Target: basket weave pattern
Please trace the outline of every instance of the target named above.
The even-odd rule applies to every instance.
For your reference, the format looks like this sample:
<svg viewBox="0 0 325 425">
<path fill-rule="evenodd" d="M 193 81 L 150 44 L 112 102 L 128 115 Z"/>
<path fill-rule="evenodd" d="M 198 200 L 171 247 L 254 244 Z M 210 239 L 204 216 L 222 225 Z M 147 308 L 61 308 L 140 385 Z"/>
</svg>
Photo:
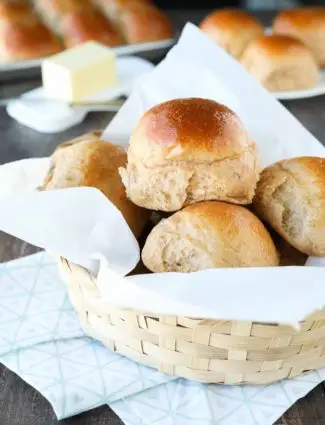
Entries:
<svg viewBox="0 0 325 425">
<path fill-rule="evenodd" d="M 96 286 L 95 279 L 84 269 L 62 259 L 59 264 L 67 282 L 70 298 L 78 314 L 86 333 L 102 342 L 110 349 L 136 361 L 166 373 L 205 383 L 240 384 L 265 384 L 296 376 L 325 366 L 325 310 L 318 311 L 303 322 L 299 332 L 288 326 L 263 324 L 254 322 L 202 320 L 175 316 L 159 316 L 113 307 L 101 298 Z"/>
</svg>

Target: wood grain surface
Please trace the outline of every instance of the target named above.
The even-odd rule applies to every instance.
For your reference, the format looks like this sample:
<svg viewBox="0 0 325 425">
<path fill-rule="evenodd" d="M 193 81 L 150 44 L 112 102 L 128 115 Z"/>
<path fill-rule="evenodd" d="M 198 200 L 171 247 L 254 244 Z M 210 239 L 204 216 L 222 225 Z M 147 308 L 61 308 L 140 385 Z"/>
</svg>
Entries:
<svg viewBox="0 0 325 425">
<path fill-rule="evenodd" d="M 0 425 L 66 425 L 122 425 L 122 423 L 108 407 L 103 407 L 69 419 L 58 422 L 49 404 L 43 397 L 11 371 L 0 365 Z M 24 158 L 48 156 L 59 143 L 91 130 L 105 127 L 113 115 L 106 113 L 89 114 L 86 120 L 81 124 L 63 133 L 51 135 L 43 135 L 20 125 L 9 117 L 3 108 L 0 108 L 0 164 Z M 278 421 L 276 425 L 325 425 L 325 396 L 324 387 L 322 383 L 307 396 L 298 402 Z M 292 101 L 283 103 L 321 142 L 325 143 L 325 95 L 310 99 Z M 0 262 L 18 258 L 37 252 L 37 248 L 3 233 L 0 233 Z M 39 79 L 21 82 L 5 83 L 0 88 L 0 97 L 11 97 L 38 86 L 40 83 Z M 189 20 L 197 24 L 208 11 L 194 12 L 188 11 L 186 12 L 173 12 L 172 17 L 176 25 L 181 28 L 184 23 Z M 259 16 L 264 22 L 268 23 L 273 14 L 266 12 Z"/>
</svg>

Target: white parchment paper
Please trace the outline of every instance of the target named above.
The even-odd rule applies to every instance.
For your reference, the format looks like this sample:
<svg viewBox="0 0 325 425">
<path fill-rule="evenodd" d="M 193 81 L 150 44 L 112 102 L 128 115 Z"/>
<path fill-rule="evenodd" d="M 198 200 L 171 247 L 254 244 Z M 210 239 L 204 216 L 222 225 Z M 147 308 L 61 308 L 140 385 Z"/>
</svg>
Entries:
<svg viewBox="0 0 325 425">
<path fill-rule="evenodd" d="M 100 263 L 97 284 L 102 296 L 114 304 L 159 314 L 175 314 L 196 317 L 294 323 L 325 304 L 324 261 L 310 258 L 306 267 L 226 269 L 213 269 L 190 274 L 176 273 L 144 275 L 125 277 L 136 265 L 140 256 L 139 247 L 121 214 L 98 190 L 89 188 L 79 188 L 36 193 L 32 190 L 18 190 L 1 202 L 0 215 L 0 229 L 91 269 L 96 274 Z M 155 104 L 171 98 L 196 96 L 214 99 L 227 105 L 237 113 L 258 145 L 262 167 L 280 159 L 301 155 L 324 156 L 324 148 L 288 111 L 265 90 L 233 59 L 211 41 L 192 24 L 187 24 L 177 45 L 170 51 L 165 60 L 135 83 L 132 94 L 103 134 L 104 138 L 127 147 L 128 141 L 133 129 L 143 112 Z M 14 173 L 7 164 L 7 174 L 13 182 L 12 187 L 19 186 L 17 163 Z"/>
</svg>

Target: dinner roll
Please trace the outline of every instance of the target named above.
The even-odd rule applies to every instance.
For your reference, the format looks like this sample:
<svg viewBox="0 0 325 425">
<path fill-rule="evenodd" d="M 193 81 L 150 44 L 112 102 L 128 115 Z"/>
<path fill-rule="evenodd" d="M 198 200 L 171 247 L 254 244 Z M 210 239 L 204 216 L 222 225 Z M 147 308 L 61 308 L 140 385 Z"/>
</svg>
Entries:
<svg viewBox="0 0 325 425">
<path fill-rule="evenodd" d="M 148 237 L 142 252 L 142 259 L 145 266 L 153 272 L 192 272 L 212 268 L 277 266 L 279 261 L 274 244 L 268 232 L 260 220 L 247 209 L 241 206 L 220 202 L 209 201 L 191 205 L 163 220 L 154 228 Z"/>
<path fill-rule="evenodd" d="M 251 203 L 258 175 L 256 146 L 245 130 L 242 123 L 236 114 L 227 107 L 212 100 L 197 98 L 171 100 L 157 105 L 146 112 L 140 120 L 131 137 L 128 153 L 128 163 L 126 168 L 121 168 L 120 173 L 129 198 L 136 204 L 149 209 L 172 212 L 192 203 L 205 200 L 223 200 L 239 204 Z"/>
<path fill-rule="evenodd" d="M 57 53 L 62 50 L 62 46 L 60 42 L 56 37 L 43 23 L 33 11 L 33 9 L 27 2 L 19 1 L 13 1 L 9 2 L 0 1 L 0 63 L 20 61 L 28 59 L 46 57 Z"/>
<path fill-rule="evenodd" d="M 217 44 L 237 59 L 239 59 L 244 51 L 249 42 L 264 33 L 264 27 L 254 16 L 241 10 L 231 9 L 222 9 L 214 12 L 209 15 L 201 22 L 200 26 L 201 30 Z"/>
<path fill-rule="evenodd" d="M 108 19 L 112 21 L 119 30 L 127 43 L 132 44 L 169 39 L 174 36 L 174 30 L 173 25 L 168 15 L 157 7 L 149 0 L 92 0 L 102 11 Z"/>
<path fill-rule="evenodd" d="M 272 29 L 274 33 L 294 36 L 304 42 L 312 51 L 318 63 L 321 67 L 325 67 L 325 7 L 318 6 L 320 7 L 302 7 L 285 10 L 279 13 L 274 20 Z"/>
<path fill-rule="evenodd" d="M 138 237 L 147 221 L 149 212 L 141 209 L 128 200 L 118 172 L 118 168 L 125 165 L 127 158 L 126 153 L 122 147 L 100 140 L 98 132 L 88 134 L 84 135 L 84 140 L 81 138 L 75 139 L 75 143 L 68 143 L 62 147 L 56 150 L 52 156 L 52 166 L 45 180 L 41 190 L 49 190 L 85 186 L 97 188 L 120 210 L 134 234 Z"/>
<path fill-rule="evenodd" d="M 241 62 L 244 67 L 267 89 L 271 91 L 281 91 L 300 90 L 312 88 L 317 84 L 318 76 L 318 65 L 310 49 L 297 39 L 289 36 L 281 35 L 264 35 L 254 40 L 249 44 L 242 57 Z"/>
<path fill-rule="evenodd" d="M 272 227 L 285 239 L 298 250 L 308 255 L 325 256 L 325 158 L 309 157 L 299 157 L 278 162 L 268 167 L 262 171 L 260 180 L 258 183 L 253 204 L 255 210 L 260 217 Z"/>
</svg>

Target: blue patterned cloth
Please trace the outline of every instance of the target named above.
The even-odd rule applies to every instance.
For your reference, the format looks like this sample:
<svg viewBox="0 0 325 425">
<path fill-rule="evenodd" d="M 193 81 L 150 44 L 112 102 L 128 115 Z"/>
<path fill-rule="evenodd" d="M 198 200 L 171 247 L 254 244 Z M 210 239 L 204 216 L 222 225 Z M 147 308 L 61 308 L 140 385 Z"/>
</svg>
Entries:
<svg viewBox="0 0 325 425">
<path fill-rule="evenodd" d="M 139 392 L 170 380 L 171 378 L 111 352 L 100 343 L 86 337 L 79 324 L 78 319 L 69 301 L 64 282 L 60 278 L 55 261 L 46 253 L 41 253 L 2 264 L 0 270 L 0 361 L 35 388 L 48 399 L 59 419 L 77 414 Z"/>
</svg>

